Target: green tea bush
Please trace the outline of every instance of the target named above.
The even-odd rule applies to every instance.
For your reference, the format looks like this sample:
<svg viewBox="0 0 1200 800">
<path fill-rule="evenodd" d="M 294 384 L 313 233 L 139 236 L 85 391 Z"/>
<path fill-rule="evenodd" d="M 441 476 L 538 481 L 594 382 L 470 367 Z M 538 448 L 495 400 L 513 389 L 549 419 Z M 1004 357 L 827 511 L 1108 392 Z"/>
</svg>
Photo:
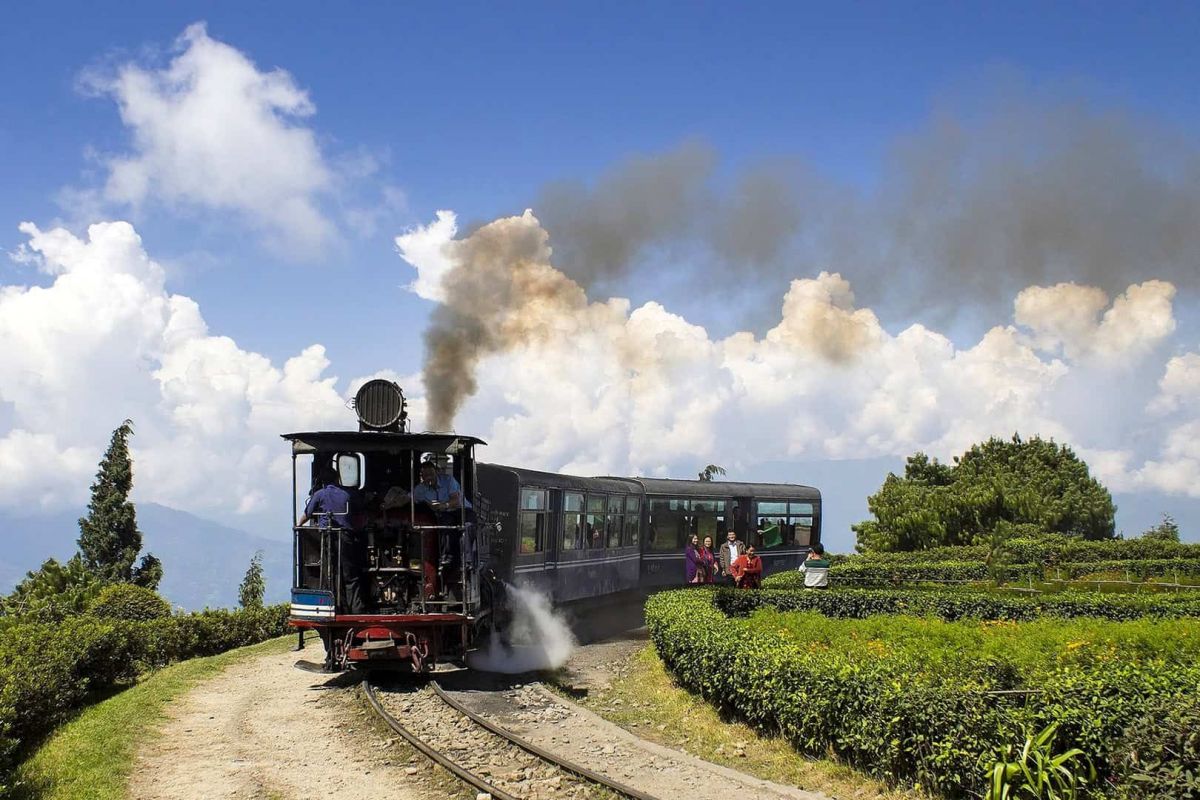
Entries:
<svg viewBox="0 0 1200 800">
<path fill-rule="evenodd" d="M 1108 575 L 1125 576 L 1138 581 L 1156 577 L 1192 577 L 1200 575 L 1200 559 L 1185 558 L 1063 562 L 1054 564 L 1032 563 L 1012 563 L 1001 565 L 993 571 L 984 561 L 918 561 L 852 557 L 831 566 L 830 583 L 862 587 L 871 586 L 897 586 L 916 583 L 950 583 L 991 581 L 996 573 L 1007 582 L 1041 581 L 1054 578 L 1073 579 L 1091 575 Z M 802 580 L 794 571 L 767 577 L 768 584 L 776 586 L 802 585 Z"/>
<path fill-rule="evenodd" d="M 90 615 L 102 619 L 112 620 L 141 621 L 171 617 L 171 605 L 153 590 L 128 583 L 110 584 L 103 588 L 87 610 Z"/>
<path fill-rule="evenodd" d="M 1112 775 L 1121 733 L 1153 702 L 1187 695 L 1200 685 L 1200 624 L 1191 619 L 1119 622 L 1090 619 L 1044 619 L 1024 623 L 970 620 L 950 622 L 929 618 L 877 615 L 862 619 L 832 619 L 821 614 L 758 609 L 749 618 L 730 618 L 713 604 L 714 592 L 687 590 L 657 594 L 646 603 L 647 624 L 658 652 L 680 683 L 759 727 L 779 731 L 804 753 L 833 753 L 883 779 L 914 782 L 953 797 L 978 796 L 984 789 L 987 761 L 996 750 L 1052 723 L 1058 723 L 1063 748 L 1079 747 L 1104 778 Z"/>
<path fill-rule="evenodd" d="M 1177 559 L 1200 560 L 1200 544 L 1148 539 L 1119 539 L 1092 541 L 1048 534 L 1036 537 L 1012 539 L 1005 543 L 1005 550 L 1011 564 L 1052 564 L 1084 562 Z M 989 549 L 986 545 L 964 545 L 903 552 L 883 553 L 870 552 L 844 558 L 849 563 L 864 562 L 902 564 L 907 563 L 982 562 L 988 557 Z"/>
<path fill-rule="evenodd" d="M 83 704 L 96 697 L 130 683 L 145 670 L 194 657 L 214 654 L 286 633 L 287 605 L 241 611 L 210 611 L 138 620 L 105 618 L 94 613 L 69 618 L 59 623 L 15 622 L 0 631 L 0 796 L 5 796 L 16 759 Z M 132 605 L 141 613 L 153 606 Z M 130 608 L 117 604 L 123 614 Z"/>
<path fill-rule="evenodd" d="M 1104 594 L 1091 591 L 1029 596 L 1005 596 L 976 591 L 940 589 L 868 589 L 836 588 L 826 591 L 777 588 L 773 586 L 755 591 L 719 588 L 714 595 L 714 606 L 729 616 L 747 616 L 759 608 L 770 608 L 781 611 L 815 611 L 829 617 L 859 619 L 876 614 L 903 614 L 913 616 L 932 616 L 948 621 L 970 618 L 986 620 L 1027 621 L 1049 616 L 1065 618 L 1092 617 L 1116 621 L 1130 621 L 1145 618 L 1200 618 L 1200 593 L 1165 595 Z"/>
<path fill-rule="evenodd" d="M 1177 800 L 1181 798 L 1200 798 L 1200 698 L 1192 694 L 1155 703 L 1127 729 L 1114 751 L 1119 754 L 1116 764 L 1116 782 L 1123 787 L 1123 796 L 1140 800 Z"/>
</svg>

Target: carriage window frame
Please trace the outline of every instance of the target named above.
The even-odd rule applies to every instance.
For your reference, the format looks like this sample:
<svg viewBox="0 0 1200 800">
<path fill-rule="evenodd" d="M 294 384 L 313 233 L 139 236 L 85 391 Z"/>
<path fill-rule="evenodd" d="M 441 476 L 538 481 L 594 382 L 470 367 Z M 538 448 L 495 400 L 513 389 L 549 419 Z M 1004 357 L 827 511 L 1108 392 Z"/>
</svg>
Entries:
<svg viewBox="0 0 1200 800">
<path fill-rule="evenodd" d="M 648 551 L 667 552 L 682 550 L 689 525 L 689 499 L 683 497 L 661 496 L 647 496 L 649 529 L 654 535 L 648 539 Z"/>
<path fill-rule="evenodd" d="M 549 490 L 543 487 L 529 486 L 521 486 L 519 496 L 518 541 L 518 554 L 523 555 L 534 555 L 545 552 L 550 519 Z M 532 536 L 527 537 L 526 532 L 527 524 L 532 520 Z M 527 498 L 532 498 L 538 501 L 530 505 Z"/>
<path fill-rule="evenodd" d="M 622 546 L 624 523 L 623 525 L 625 495 L 609 495 L 607 503 L 605 536 L 607 548 L 617 548 Z"/>
<path fill-rule="evenodd" d="M 818 508 L 814 501 L 789 498 L 784 500 L 756 501 L 752 540 L 756 548 L 769 552 L 790 547 L 812 545 L 812 533 Z M 759 532 L 768 529 L 761 526 L 764 520 L 773 523 L 782 523 L 780 544 L 768 547 Z M 805 537 L 798 537 L 798 528 L 807 530 Z M 801 538 L 808 539 L 802 542 Z"/>
<path fill-rule="evenodd" d="M 607 493 L 588 492 L 586 496 L 584 522 L 584 549 L 593 550 L 600 550 L 605 549 L 606 539 L 607 509 Z M 598 538 L 595 534 L 597 527 L 600 532 Z"/>
<path fill-rule="evenodd" d="M 584 549 L 583 536 L 584 536 L 585 496 L 583 492 L 563 491 L 563 527 L 561 537 L 561 550 L 566 551 L 576 551 Z M 573 498 L 578 498 L 578 508 L 572 508 L 573 503 L 571 502 Z"/>
<path fill-rule="evenodd" d="M 624 528 L 622 534 L 622 542 L 624 546 L 638 546 L 640 542 L 640 524 L 641 498 L 636 495 L 627 495 L 625 502 Z"/>
</svg>

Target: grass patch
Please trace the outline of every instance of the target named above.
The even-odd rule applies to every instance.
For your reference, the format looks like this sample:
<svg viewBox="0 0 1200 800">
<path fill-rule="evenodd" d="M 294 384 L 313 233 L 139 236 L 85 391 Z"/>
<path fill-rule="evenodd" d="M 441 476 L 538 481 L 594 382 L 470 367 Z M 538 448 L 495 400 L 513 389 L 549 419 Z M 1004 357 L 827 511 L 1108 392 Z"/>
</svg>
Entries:
<svg viewBox="0 0 1200 800">
<path fill-rule="evenodd" d="M 723 719 L 716 708 L 674 683 L 652 645 L 647 645 L 618 673 L 609 690 L 596 690 L 578 702 L 605 718 L 643 738 L 676 748 L 714 763 L 724 765 L 756 777 L 839 798 L 902 800 L 919 800 L 930 796 L 916 789 L 890 788 L 833 759 L 814 759 L 800 754 L 783 738 L 763 734 L 742 723 Z"/>
<path fill-rule="evenodd" d="M 239 661 L 261 655 L 286 651 L 296 641 L 293 634 L 214 656 L 194 659 L 176 664 L 151 673 L 134 686 L 85 710 L 77 717 L 60 728 L 27 760 L 18 767 L 19 797 L 30 800 L 123 800 L 137 751 L 153 734 L 158 725 L 167 719 L 166 706 L 194 686 Z"/>
</svg>

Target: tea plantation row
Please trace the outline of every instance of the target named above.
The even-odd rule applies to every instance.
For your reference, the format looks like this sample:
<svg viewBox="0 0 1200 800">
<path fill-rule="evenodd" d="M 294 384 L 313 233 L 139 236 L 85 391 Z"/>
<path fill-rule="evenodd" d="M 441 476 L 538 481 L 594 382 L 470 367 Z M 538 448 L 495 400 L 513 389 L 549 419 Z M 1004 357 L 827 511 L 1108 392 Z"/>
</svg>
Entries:
<svg viewBox="0 0 1200 800">
<path fill-rule="evenodd" d="M 835 564 L 831 572 L 832 580 L 851 585 L 883 585 L 918 582 L 960 582 L 988 580 L 994 576 L 992 571 L 983 561 L 927 561 L 879 559 L 873 558 L 852 558 Z M 1200 575 L 1200 559 L 1167 558 L 1158 559 L 1064 562 L 1052 564 L 1034 563 L 1005 564 L 995 570 L 1003 579 L 1010 582 L 1037 581 L 1058 577 L 1069 579 L 1100 573 L 1124 575 L 1141 580 L 1154 577 L 1192 577 Z"/>
<path fill-rule="evenodd" d="M 1077 745 L 1093 763 L 1103 782 L 1092 791 L 1110 795 L 1132 785 L 1139 766 L 1127 757 L 1128 752 L 1167 752 L 1153 769 L 1174 775 L 1189 754 L 1166 749 L 1156 740 L 1135 748 L 1122 738 L 1135 729 L 1154 737 L 1185 736 L 1162 720 L 1194 719 L 1194 694 L 1200 683 L 1200 621 L 1190 618 L 1118 622 L 1085 617 L 1040 619 L 1026 606 L 991 607 L 995 614 L 1014 612 L 1031 621 L 1015 622 L 886 615 L 852 618 L 897 607 L 955 618 L 963 612 L 933 595 L 830 592 L 791 592 L 792 602 L 781 592 L 743 593 L 679 590 L 652 596 L 646 607 L 647 622 L 657 651 L 681 684 L 766 730 L 777 730 L 802 752 L 817 754 L 831 752 L 877 776 L 892 781 L 912 781 L 948 797 L 980 796 L 994 751 L 1054 722 L 1059 723 L 1057 752 Z M 808 606 L 824 612 L 775 610 Z"/>
<path fill-rule="evenodd" d="M 810 591 L 786 587 L 797 585 L 796 573 L 782 573 L 767 580 L 768 587 L 758 591 L 721 589 L 713 596 L 716 607 L 730 616 L 747 616 L 755 610 L 766 607 L 781 611 L 815 611 L 834 618 L 864 618 L 874 614 L 906 614 L 918 616 L 933 616 L 949 621 L 967 618 L 986 620 L 1026 621 L 1046 616 L 1067 618 L 1092 617 L 1114 621 L 1126 621 L 1147 618 L 1200 618 L 1200 592 L 1155 595 L 1109 594 L 1081 592 L 1028 596 L 1002 596 L 980 591 L 937 589 L 838 589 L 831 591 Z"/>
</svg>

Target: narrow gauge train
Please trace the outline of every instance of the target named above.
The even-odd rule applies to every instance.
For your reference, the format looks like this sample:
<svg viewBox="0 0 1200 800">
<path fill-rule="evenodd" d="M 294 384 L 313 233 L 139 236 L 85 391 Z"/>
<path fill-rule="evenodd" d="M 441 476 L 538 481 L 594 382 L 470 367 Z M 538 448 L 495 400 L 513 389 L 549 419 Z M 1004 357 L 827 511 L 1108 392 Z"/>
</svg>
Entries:
<svg viewBox="0 0 1200 800">
<path fill-rule="evenodd" d="M 360 501 L 346 510 L 366 544 L 364 585 L 370 612 L 353 614 L 343 604 L 342 552 L 348 541 L 318 513 L 312 525 L 294 526 L 294 581 L 290 621 L 297 628 L 318 630 L 326 649 L 325 671 L 366 664 L 428 670 L 441 661 L 461 661 L 471 647 L 507 619 L 505 584 L 536 587 L 559 605 L 575 605 L 682 584 L 684 548 L 691 535 L 711 536 L 719 546 L 730 529 L 762 554 L 766 574 L 797 567 L 821 533 L 821 496 L 817 489 L 801 485 L 613 477 L 586 478 L 476 462 L 473 449 L 483 441 L 454 433 L 407 433 L 405 402 L 399 386 L 379 379 L 363 385 L 353 401 L 359 420 L 359 431 L 285 433 L 293 452 L 293 522 L 302 515 L 302 492 L 329 472 Z M 464 501 L 452 510 L 418 501 L 421 465 L 429 461 L 456 481 Z"/>
</svg>

